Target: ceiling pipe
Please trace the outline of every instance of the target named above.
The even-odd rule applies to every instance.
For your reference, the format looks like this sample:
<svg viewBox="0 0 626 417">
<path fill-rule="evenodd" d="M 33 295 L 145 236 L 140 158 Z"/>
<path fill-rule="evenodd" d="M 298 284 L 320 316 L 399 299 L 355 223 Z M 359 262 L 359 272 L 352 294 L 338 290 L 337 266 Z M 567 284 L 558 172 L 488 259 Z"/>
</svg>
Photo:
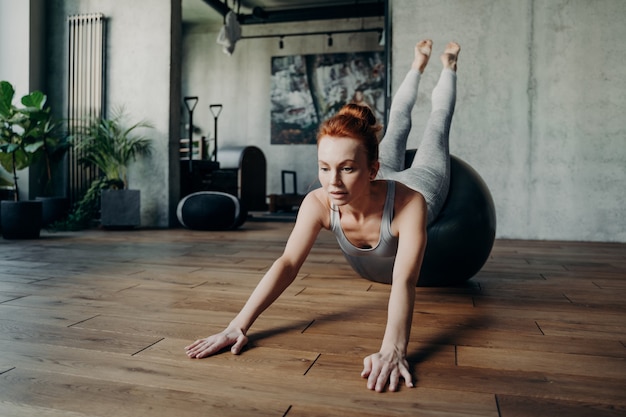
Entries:
<svg viewBox="0 0 626 417">
<path fill-rule="evenodd" d="M 303 21 L 356 18 L 371 17 L 381 17 L 385 15 L 385 2 L 379 1 L 374 3 L 362 3 L 357 6 L 353 5 L 323 6 L 325 7 L 311 7 L 296 9 L 288 9 L 268 11 L 258 7 L 255 7 L 252 14 L 238 14 L 238 20 L 241 25 L 248 24 L 281 23 Z M 207 4 L 223 16 L 225 16 L 231 9 L 226 4 L 219 0 L 202 0 Z"/>
<path fill-rule="evenodd" d="M 253 13 L 252 15 L 240 15 L 238 20 L 243 24 L 279 23 L 316 20 L 343 19 L 352 18 L 375 17 L 384 17 L 385 9 L 383 2 L 359 4 L 357 8 L 353 5 L 342 5 L 336 6 L 314 7 L 295 9 L 288 9 L 267 11 L 262 9 Z"/>
</svg>

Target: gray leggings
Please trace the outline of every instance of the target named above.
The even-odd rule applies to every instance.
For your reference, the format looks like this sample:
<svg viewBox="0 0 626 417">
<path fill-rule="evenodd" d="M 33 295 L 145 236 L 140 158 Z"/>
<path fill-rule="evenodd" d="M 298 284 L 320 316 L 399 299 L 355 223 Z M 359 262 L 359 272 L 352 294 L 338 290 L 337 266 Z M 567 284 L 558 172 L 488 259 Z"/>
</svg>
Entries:
<svg viewBox="0 0 626 417">
<path fill-rule="evenodd" d="M 416 100 L 420 76 L 418 71 L 410 70 L 401 84 L 392 101 L 386 132 L 380 144 L 380 169 L 377 178 L 395 180 L 421 193 L 426 200 L 428 211 L 428 224 L 433 223 L 444 203 L 449 189 L 450 177 L 449 133 L 456 100 L 456 72 L 444 68 L 432 93 L 432 110 L 428 120 L 422 141 L 411 166 L 405 170 L 404 164 L 407 140 L 411 126 L 411 112 Z"/>
</svg>

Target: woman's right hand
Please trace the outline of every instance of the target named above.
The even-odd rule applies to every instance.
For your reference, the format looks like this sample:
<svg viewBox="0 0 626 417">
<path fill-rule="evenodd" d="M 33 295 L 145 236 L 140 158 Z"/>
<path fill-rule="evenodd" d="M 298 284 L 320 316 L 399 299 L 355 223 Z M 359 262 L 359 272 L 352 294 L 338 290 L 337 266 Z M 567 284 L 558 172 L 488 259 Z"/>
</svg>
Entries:
<svg viewBox="0 0 626 417">
<path fill-rule="evenodd" d="M 230 350 L 234 354 L 239 354 L 248 341 L 248 337 L 240 330 L 235 330 L 227 329 L 222 332 L 213 335 L 203 339 L 198 339 L 190 345 L 185 347 L 186 354 L 191 358 L 200 359 L 217 353 L 228 346 L 232 346 Z"/>
</svg>

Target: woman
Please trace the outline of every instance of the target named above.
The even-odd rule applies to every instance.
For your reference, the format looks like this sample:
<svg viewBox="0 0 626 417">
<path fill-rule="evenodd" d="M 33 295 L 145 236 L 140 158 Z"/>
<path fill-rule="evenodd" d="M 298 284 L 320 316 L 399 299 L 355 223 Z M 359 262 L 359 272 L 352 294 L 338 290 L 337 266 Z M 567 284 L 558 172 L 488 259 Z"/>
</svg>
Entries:
<svg viewBox="0 0 626 417">
<path fill-rule="evenodd" d="M 404 157 L 411 124 L 411 111 L 416 99 L 419 79 L 428 62 L 432 48 L 430 39 L 416 44 L 413 64 L 392 102 L 387 132 L 380 145 L 380 160 L 377 136 L 379 128 L 370 109 L 353 104 L 346 106 L 335 116 L 323 123 L 318 134 L 318 157 L 320 188 L 309 193 L 301 205 L 295 225 L 283 253 L 264 276 L 240 312 L 223 332 L 196 341 L 185 348 L 189 358 L 201 358 L 212 355 L 229 346 L 234 354 L 239 354 L 248 340 L 246 333 L 256 319 L 292 283 L 310 251 L 320 230 L 324 228 L 334 232 L 347 259 L 356 271 L 366 278 L 391 284 L 387 324 L 380 351 L 364 358 L 362 377 L 367 378 L 367 389 L 383 391 L 388 383 L 390 391 L 396 391 L 402 377 L 407 387 L 413 386 L 406 356 L 414 304 L 415 290 L 426 244 L 426 225 L 435 219 L 445 200 L 449 183 L 449 165 L 448 134 L 454 109 L 456 86 L 456 62 L 460 48 L 457 43 L 449 43 L 441 57 L 444 68 L 432 95 L 433 106 L 422 143 L 411 167 L 404 170 Z"/>
</svg>

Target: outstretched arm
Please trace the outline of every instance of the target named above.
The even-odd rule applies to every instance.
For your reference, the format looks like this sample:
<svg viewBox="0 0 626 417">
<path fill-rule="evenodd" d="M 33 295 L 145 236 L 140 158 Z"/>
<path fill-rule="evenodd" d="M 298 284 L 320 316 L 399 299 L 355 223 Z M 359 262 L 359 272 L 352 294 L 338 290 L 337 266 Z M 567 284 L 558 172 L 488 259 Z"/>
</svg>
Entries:
<svg viewBox="0 0 626 417">
<path fill-rule="evenodd" d="M 388 383 L 390 392 L 397 390 L 400 378 L 404 378 L 406 387 L 413 387 L 412 379 L 407 362 L 407 348 L 411 327 L 415 296 L 415 289 L 419 275 L 426 243 L 426 205 L 422 195 L 415 193 L 400 208 L 396 207 L 396 216 L 391 228 L 399 231 L 399 246 L 394 265 L 392 285 L 389 299 L 387 324 L 380 351 L 365 358 L 362 376 L 368 379 L 367 384 L 368 389 L 375 390 L 379 392 L 383 391 Z"/>
<path fill-rule="evenodd" d="M 309 253 L 323 224 L 324 206 L 312 192 L 304 200 L 300 208 L 294 228 L 287 242 L 284 252 L 274 263 L 261 280 L 238 315 L 233 319 L 226 329 L 219 333 L 196 341 L 185 348 L 187 355 L 191 358 L 203 358 L 217 353 L 231 345 L 231 353 L 239 354 L 248 341 L 247 332 L 259 315 L 275 301 L 293 281 Z"/>
</svg>

